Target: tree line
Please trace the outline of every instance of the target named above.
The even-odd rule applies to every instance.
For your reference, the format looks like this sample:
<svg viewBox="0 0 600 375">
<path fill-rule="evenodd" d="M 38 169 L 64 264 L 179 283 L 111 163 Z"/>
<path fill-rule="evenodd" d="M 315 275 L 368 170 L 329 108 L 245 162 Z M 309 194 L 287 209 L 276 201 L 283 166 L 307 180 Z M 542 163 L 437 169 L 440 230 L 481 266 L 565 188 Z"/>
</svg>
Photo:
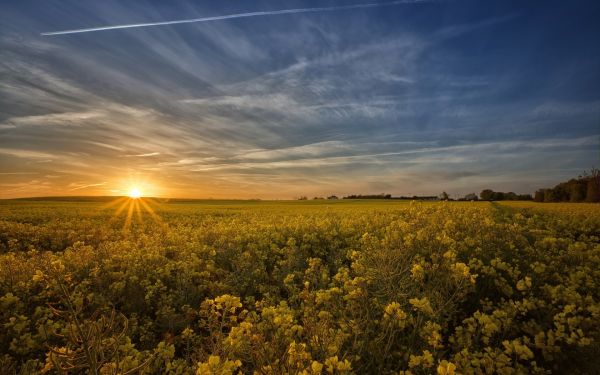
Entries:
<svg viewBox="0 0 600 375">
<path fill-rule="evenodd" d="M 537 190 L 533 196 L 530 194 L 517 194 L 513 192 L 500 192 L 489 189 L 482 190 L 478 196 L 474 193 L 470 193 L 461 198 L 453 199 L 446 192 L 442 192 L 439 196 L 402 196 L 396 197 L 386 193 L 376 194 L 354 194 L 342 197 L 342 199 L 369 199 L 432 200 L 447 200 L 470 201 L 484 200 L 485 201 L 523 201 L 550 202 L 600 202 L 600 170 L 594 168 L 588 172 L 586 171 L 581 175 L 568 181 L 560 183 L 552 188 L 542 188 Z M 318 197 L 312 199 L 339 199 L 335 194 L 326 198 Z M 307 196 L 303 196 L 296 199 L 303 200 L 307 200 Z"/>
<path fill-rule="evenodd" d="M 535 192 L 534 199 L 537 202 L 600 202 L 600 170 L 593 168 L 590 172 L 586 172 L 577 178 L 573 178 L 568 181 L 560 183 L 552 188 L 546 188 L 540 189 Z"/>
<path fill-rule="evenodd" d="M 537 202 L 600 202 L 600 170 L 593 169 L 589 172 L 585 172 L 581 175 L 568 181 L 560 183 L 552 188 L 542 188 L 537 190 L 533 196 L 530 194 L 517 194 L 513 192 L 503 193 L 505 192 L 497 192 L 490 189 L 486 189 L 481 192 L 479 196 L 481 200 L 491 201 L 510 200 L 533 200 Z"/>
<path fill-rule="evenodd" d="M 517 194 L 513 192 L 497 192 L 490 189 L 484 189 L 480 194 L 480 200 L 492 201 L 511 200 L 513 201 L 518 200 L 532 200 L 533 198 L 531 194 Z"/>
</svg>

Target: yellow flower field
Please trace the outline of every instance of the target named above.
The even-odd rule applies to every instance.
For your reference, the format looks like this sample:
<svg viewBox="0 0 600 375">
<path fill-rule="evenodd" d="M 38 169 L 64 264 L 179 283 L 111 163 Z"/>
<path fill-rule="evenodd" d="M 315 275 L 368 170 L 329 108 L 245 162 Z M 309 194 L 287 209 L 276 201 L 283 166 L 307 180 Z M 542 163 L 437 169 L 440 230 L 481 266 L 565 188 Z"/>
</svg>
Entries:
<svg viewBox="0 0 600 375">
<path fill-rule="evenodd" d="M 177 374 L 459 374 L 594 373 L 600 366 L 600 210 L 597 204 L 541 204 L 529 202 L 454 202 L 350 201 L 256 202 L 232 201 L 162 202 L 145 199 L 149 209 L 122 209 L 104 202 L 60 202 L 0 201 L 0 366 L 4 373 Z"/>
</svg>

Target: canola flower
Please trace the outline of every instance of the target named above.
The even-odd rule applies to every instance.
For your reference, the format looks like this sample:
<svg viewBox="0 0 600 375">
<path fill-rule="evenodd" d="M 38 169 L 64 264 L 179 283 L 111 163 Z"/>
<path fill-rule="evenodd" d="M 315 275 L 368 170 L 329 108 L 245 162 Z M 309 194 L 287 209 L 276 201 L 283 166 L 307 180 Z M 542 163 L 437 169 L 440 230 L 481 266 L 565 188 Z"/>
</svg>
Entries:
<svg viewBox="0 0 600 375">
<path fill-rule="evenodd" d="M 600 365 L 600 211 L 593 204 L 469 203 L 340 202 L 335 205 L 268 203 L 213 205 L 184 204 L 155 206 L 154 214 L 161 218 L 133 221 L 125 233 L 122 223 L 100 205 L 38 202 L 0 204 L 0 366 L 6 373 L 277 374 L 374 374 L 593 373 Z"/>
</svg>

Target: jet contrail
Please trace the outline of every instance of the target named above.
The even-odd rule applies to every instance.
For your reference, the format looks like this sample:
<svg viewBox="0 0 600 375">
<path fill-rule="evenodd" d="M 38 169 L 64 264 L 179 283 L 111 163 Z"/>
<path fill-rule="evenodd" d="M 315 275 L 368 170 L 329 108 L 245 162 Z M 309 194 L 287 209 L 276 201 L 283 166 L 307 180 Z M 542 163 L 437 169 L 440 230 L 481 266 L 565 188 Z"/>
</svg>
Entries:
<svg viewBox="0 0 600 375">
<path fill-rule="evenodd" d="M 156 22 L 143 23 L 119 25 L 107 26 L 48 32 L 41 33 L 42 36 L 46 36 L 72 34 L 100 31 L 157 26 L 191 23 L 213 21 L 231 19 L 252 17 L 274 15 L 302 13 L 321 12 L 355 9 L 368 8 L 406 4 L 410 4 L 431 2 L 436 0 L 399 0 L 377 3 L 367 3 L 350 5 L 326 7 L 304 8 L 254 12 L 233 14 L 190 19 Z"/>
</svg>

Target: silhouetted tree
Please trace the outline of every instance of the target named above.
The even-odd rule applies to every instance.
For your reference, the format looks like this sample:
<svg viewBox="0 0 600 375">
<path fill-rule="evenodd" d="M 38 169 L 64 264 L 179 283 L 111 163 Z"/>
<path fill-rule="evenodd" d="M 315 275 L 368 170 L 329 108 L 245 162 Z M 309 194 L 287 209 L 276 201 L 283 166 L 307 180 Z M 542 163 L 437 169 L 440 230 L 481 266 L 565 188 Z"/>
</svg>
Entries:
<svg viewBox="0 0 600 375">
<path fill-rule="evenodd" d="M 596 169 L 592 169 L 589 177 L 588 178 L 586 196 L 586 202 L 600 202 L 600 170 Z"/>
<path fill-rule="evenodd" d="M 537 190 L 535 194 L 535 201 L 540 202 L 581 202 L 585 201 L 590 202 L 600 202 L 600 171 L 597 169 L 593 169 L 589 172 L 585 172 L 576 179 L 571 179 L 568 181 L 560 183 L 552 188 Z"/>
<path fill-rule="evenodd" d="M 504 200 L 505 198 L 505 194 L 502 192 L 493 192 L 492 196 L 492 200 L 498 201 L 500 200 Z"/>
<path fill-rule="evenodd" d="M 440 194 L 440 199 L 443 200 L 448 200 L 449 198 L 448 194 L 445 191 Z"/>
<path fill-rule="evenodd" d="M 485 189 L 480 193 L 480 197 L 482 200 L 486 200 L 488 201 L 493 199 L 494 191 L 490 189 Z"/>
<path fill-rule="evenodd" d="M 569 202 L 581 202 L 586 199 L 587 187 L 587 183 L 583 180 L 577 180 L 573 179 L 568 182 L 567 190 L 568 188 Z"/>
<path fill-rule="evenodd" d="M 529 194 L 517 194 L 513 192 L 503 193 L 505 192 L 496 192 L 490 189 L 484 189 L 480 194 L 480 198 L 483 200 L 493 201 L 510 200 L 533 200 L 532 196 Z M 543 202 L 543 198 L 540 195 L 539 199 Z"/>
</svg>

